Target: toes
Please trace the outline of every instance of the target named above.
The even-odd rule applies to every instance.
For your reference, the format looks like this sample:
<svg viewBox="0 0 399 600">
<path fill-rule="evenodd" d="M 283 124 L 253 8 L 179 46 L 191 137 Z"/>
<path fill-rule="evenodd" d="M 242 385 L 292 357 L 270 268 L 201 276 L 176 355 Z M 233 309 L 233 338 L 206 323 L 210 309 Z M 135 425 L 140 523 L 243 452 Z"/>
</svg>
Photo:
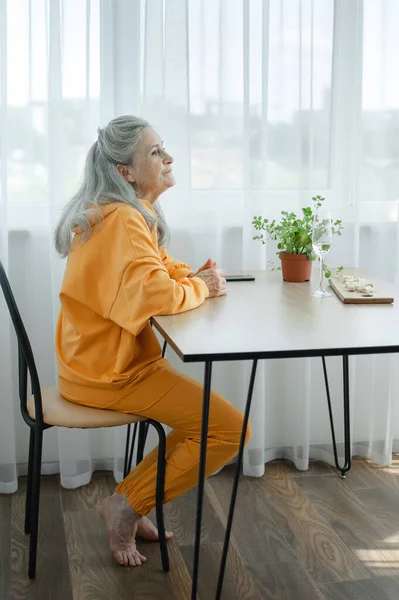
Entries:
<svg viewBox="0 0 399 600">
<path fill-rule="evenodd" d="M 146 561 L 146 557 L 142 556 L 137 550 L 135 551 L 129 555 L 129 565 L 132 566 L 140 566 Z"/>
<path fill-rule="evenodd" d="M 173 536 L 174 535 L 173 532 L 170 531 L 166 531 L 165 533 L 167 541 L 168 540 L 170 540 Z"/>
<path fill-rule="evenodd" d="M 137 560 L 135 554 L 134 555 L 133 553 L 128 555 L 128 562 L 129 566 L 137 566 L 141 563 L 137 562 Z"/>
<path fill-rule="evenodd" d="M 124 555 L 121 551 L 114 551 L 112 552 L 115 559 L 118 564 L 123 565 L 125 564 L 125 560 Z"/>
</svg>

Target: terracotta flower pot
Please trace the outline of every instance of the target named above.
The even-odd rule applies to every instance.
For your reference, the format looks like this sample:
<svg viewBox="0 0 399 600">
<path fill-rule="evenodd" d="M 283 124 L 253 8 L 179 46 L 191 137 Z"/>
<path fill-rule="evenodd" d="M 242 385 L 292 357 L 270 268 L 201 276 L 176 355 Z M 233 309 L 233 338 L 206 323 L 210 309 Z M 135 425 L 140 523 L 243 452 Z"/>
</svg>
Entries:
<svg viewBox="0 0 399 600">
<path fill-rule="evenodd" d="M 310 280 L 312 267 L 312 261 L 308 258 L 306 254 L 296 254 L 280 253 L 283 280 L 289 282 L 305 282 Z"/>
</svg>

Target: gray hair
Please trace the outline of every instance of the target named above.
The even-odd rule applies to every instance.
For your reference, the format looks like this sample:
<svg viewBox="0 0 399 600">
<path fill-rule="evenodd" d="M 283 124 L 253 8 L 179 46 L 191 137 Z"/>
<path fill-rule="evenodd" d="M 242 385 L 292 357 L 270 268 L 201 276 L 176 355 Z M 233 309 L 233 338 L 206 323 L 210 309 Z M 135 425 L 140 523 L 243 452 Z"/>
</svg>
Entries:
<svg viewBox="0 0 399 600">
<path fill-rule="evenodd" d="M 55 231 L 55 246 L 59 254 L 64 258 L 70 253 L 74 229 L 78 228 L 83 234 L 83 243 L 89 238 L 92 224 L 100 222 L 103 216 L 99 206 L 116 202 L 122 202 L 135 208 L 142 214 L 151 231 L 157 223 L 159 248 L 164 247 L 169 241 L 169 229 L 161 209 L 157 202 L 154 205 L 155 215 L 147 209 L 139 200 L 135 188 L 118 172 L 117 164 L 128 165 L 133 164 L 136 148 L 144 129 L 150 126 L 147 121 L 133 116 L 121 116 L 110 121 L 106 127 L 98 130 L 98 139 L 92 146 L 87 155 L 81 187 L 76 194 L 65 207 L 63 214 Z"/>
</svg>

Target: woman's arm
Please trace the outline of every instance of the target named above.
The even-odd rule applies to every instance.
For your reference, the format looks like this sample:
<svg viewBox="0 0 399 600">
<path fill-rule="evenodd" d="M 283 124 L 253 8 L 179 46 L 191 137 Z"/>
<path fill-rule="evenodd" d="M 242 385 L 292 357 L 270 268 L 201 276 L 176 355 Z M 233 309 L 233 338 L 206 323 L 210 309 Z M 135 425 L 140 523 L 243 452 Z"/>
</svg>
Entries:
<svg viewBox="0 0 399 600">
<path fill-rule="evenodd" d="M 125 268 L 117 296 L 110 310 L 109 318 L 122 327 L 135 335 L 139 333 L 147 321 L 153 316 L 180 313 L 197 307 L 202 304 L 209 295 L 209 290 L 207 284 L 199 278 L 190 278 L 184 277 L 178 281 L 171 277 L 155 246 L 144 218 L 136 211 L 119 211 L 124 221 L 125 229 L 130 241 L 132 250 L 132 259 Z"/>
<path fill-rule="evenodd" d="M 190 266 L 186 264 L 172 258 L 167 252 L 166 248 L 161 248 L 160 253 L 161 259 L 171 278 L 177 281 L 184 278 L 189 276 L 193 272 Z"/>
</svg>

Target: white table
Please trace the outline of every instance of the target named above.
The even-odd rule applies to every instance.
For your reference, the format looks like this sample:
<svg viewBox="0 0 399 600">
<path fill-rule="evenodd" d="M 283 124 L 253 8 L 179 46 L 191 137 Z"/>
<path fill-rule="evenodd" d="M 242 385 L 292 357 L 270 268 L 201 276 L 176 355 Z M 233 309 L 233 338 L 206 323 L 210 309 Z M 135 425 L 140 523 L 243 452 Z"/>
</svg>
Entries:
<svg viewBox="0 0 399 600">
<path fill-rule="evenodd" d="M 254 272 L 255 282 L 229 282 L 227 296 L 208 300 L 199 308 L 179 315 L 156 317 L 152 319 L 154 326 L 184 362 L 205 362 L 201 443 L 195 545 L 192 584 L 192 600 L 196 600 L 204 486 L 212 363 L 218 361 L 249 360 L 253 361 L 240 446 L 230 505 L 216 595 L 216 600 L 220 600 L 245 438 L 258 360 L 271 358 L 322 357 L 326 384 L 336 463 L 343 476 L 351 467 L 350 445 L 349 362 L 349 355 L 399 352 L 399 303 L 391 305 L 345 305 L 334 295 L 330 298 L 313 298 L 311 284 L 284 283 L 280 272 L 261 271 Z M 344 465 L 338 465 L 325 360 L 325 356 L 343 356 L 343 381 L 345 460 Z M 379 291 L 395 296 L 394 286 L 372 279 Z"/>
</svg>

